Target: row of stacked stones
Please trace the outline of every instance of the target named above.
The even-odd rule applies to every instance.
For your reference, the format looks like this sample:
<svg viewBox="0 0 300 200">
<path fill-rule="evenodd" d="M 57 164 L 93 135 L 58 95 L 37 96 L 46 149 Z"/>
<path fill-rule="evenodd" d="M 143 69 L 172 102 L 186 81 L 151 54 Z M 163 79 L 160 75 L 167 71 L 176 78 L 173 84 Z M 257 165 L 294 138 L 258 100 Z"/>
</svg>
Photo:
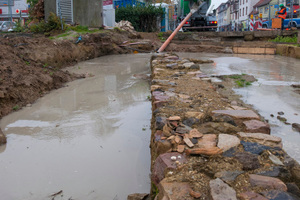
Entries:
<svg viewBox="0 0 300 200">
<path fill-rule="evenodd" d="M 151 153 L 152 159 L 152 194 L 157 200 L 198 199 L 229 200 L 241 199 L 245 200 L 288 199 L 300 199 L 300 166 L 295 160 L 288 156 L 282 148 L 281 138 L 270 135 L 270 127 L 253 110 L 238 106 L 236 102 L 229 102 L 225 108 L 213 103 L 220 100 L 227 101 L 216 90 L 210 80 L 209 76 L 200 71 L 200 65 L 211 61 L 181 59 L 175 55 L 165 54 L 152 57 L 152 83 L 151 87 L 153 116 L 152 121 Z M 205 88 L 198 88 L 184 94 L 178 92 L 177 88 L 184 88 L 183 85 L 191 87 L 200 85 Z M 198 95 L 205 90 L 208 94 L 213 94 L 215 98 Z M 201 106 L 195 103 L 197 98 L 201 98 Z"/>
</svg>

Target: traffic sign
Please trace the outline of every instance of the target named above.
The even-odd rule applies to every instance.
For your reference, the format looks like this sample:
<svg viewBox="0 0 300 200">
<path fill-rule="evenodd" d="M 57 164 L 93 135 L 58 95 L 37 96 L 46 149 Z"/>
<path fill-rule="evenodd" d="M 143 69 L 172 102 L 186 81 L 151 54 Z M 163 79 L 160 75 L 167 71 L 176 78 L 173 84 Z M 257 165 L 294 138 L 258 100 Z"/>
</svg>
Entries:
<svg viewBox="0 0 300 200">
<path fill-rule="evenodd" d="M 16 9 L 16 13 L 19 14 L 20 13 L 20 9 Z"/>
</svg>

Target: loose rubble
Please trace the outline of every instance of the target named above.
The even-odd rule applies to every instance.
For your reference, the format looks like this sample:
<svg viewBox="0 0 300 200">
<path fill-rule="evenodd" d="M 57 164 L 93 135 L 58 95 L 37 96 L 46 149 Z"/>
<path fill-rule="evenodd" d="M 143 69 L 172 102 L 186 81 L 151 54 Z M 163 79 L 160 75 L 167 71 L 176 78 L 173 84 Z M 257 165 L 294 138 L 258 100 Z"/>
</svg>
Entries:
<svg viewBox="0 0 300 200">
<path fill-rule="evenodd" d="M 227 97 L 224 93 L 224 87 L 220 87 L 215 83 L 211 82 L 210 75 L 201 72 L 201 65 L 213 65 L 212 61 L 183 59 L 174 54 L 155 55 L 151 60 L 152 72 L 151 88 L 152 98 L 152 133 L 151 144 L 152 170 L 151 179 L 153 184 L 151 196 L 157 200 L 166 199 L 198 199 L 227 200 L 241 199 L 245 200 L 256 199 L 300 199 L 300 165 L 294 159 L 290 158 L 282 148 L 282 138 L 270 135 L 270 126 L 254 111 L 237 99 L 232 101 L 231 92 Z"/>
</svg>

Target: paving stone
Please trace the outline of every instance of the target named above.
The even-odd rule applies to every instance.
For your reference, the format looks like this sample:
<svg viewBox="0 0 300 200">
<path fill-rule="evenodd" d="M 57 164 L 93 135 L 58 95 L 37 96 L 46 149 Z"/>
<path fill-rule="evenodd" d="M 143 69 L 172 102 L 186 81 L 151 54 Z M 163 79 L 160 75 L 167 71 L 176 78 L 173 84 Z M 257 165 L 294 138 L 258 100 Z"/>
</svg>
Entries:
<svg viewBox="0 0 300 200">
<path fill-rule="evenodd" d="M 216 141 L 217 137 L 215 134 L 204 134 L 202 138 L 198 139 L 198 142 L 197 147 L 204 148 L 209 148 L 216 147 L 216 143 L 217 145 Z"/>
<path fill-rule="evenodd" d="M 260 168 L 260 164 L 258 158 L 258 156 L 247 152 L 238 152 L 240 153 L 236 153 L 235 157 L 237 158 L 239 162 L 243 165 L 243 170 L 252 170 Z"/>
<path fill-rule="evenodd" d="M 154 101 L 164 101 L 170 98 L 171 97 L 167 95 L 163 92 L 159 91 L 154 91 L 153 90 L 152 95 L 154 99 Z"/>
<path fill-rule="evenodd" d="M 173 60 L 179 60 L 179 57 L 177 56 L 169 56 L 164 59 Z"/>
<path fill-rule="evenodd" d="M 213 200 L 237 200 L 236 195 L 236 191 L 228 185 L 221 180 L 221 179 L 218 178 L 214 180 L 211 180 L 209 184 L 210 184 L 211 195 Z"/>
<path fill-rule="evenodd" d="M 204 118 L 204 113 L 200 112 L 186 112 L 185 115 L 186 118 L 195 118 L 200 120 Z"/>
<path fill-rule="evenodd" d="M 223 153 L 222 155 L 225 157 L 234 157 L 238 152 L 238 151 L 237 147 L 232 147 L 234 148 L 231 148 Z"/>
<path fill-rule="evenodd" d="M 180 121 L 181 119 L 181 117 L 179 116 L 172 116 L 167 119 L 170 121 Z"/>
<path fill-rule="evenodd" d="M 213 114 L 212 117 L 213 121 L 216 122 L 224 122 L 234 125 L 232 126 L 237 126 L 234 120 L 231 116 L 220 114 Z"/>
<path fill-rule="evenodd" d="M 155 129 L 158 130 L 162 130 L 167 121 L 166 118 L 167 117 L 163 117 L 157 116 L 155 119 Z"/>
<path fill-rule="evenodd" d="M 209 156 L 214 155 L 218 155 L 222 153 L 222 150 L 220 148 L 216 147 L 211 147 L 209 148 L 198 148 L 188 149 L 185 151 L 186 155 L 207 155 Z"/>
<path fill-rule="evenodd" d="M 247 108 L 233 105 L 230 106 L 235 110 L 247 110 Z"/>
<path fill-rule="evenodd" d="M 191 128 L 187 126 L 179 126 L 181 127 L 177 127 L 175 132 L 178 133 L 182 134 L 186 134 L 190 132 Z"/>
<path fill-rule="evenodd" d="M 258 143 L 262 145 L 273 147 L 277 147 L 282 148 L 282 139 L 279 137 L 274 136 L 266 134 L 260 133 L 248 133 L 240 132 L 238 133 L 237 133 L 243 140 L 251 142 L 251 141 L 254 142 Z"/>
<path fill-rule="evenodd" d="M 127 200 L 146 200 L 146 199 L 149 195 L 150 194 L 142 193 L 134 193 L 136 194 L 132 194 L 128 195 Z"/>
<path fill-rule="evenodd" d="M 216 110 L 211 112 L 214 114 L 221 114 L 226 115 L 239 119 L 259 119 L 259 117 L 254 111 L 250 110 Z"/>
<path fill-rule="evenodd" d="M 217 172 L 215 175 L 216 178 L 219 178 L 226 182 L 234 181 L 236 178 L 238 176 L 243 173 L 245 172 L 243 171 L 224 171 L 220 172 Z"/>
<path fill-rule="evenodd" d="M 169 200 L 190 200 L 194 199 L 194 198 L 190 196 L 189 191 L 190 191 L 190 187 L 188 183 L 184 182 L 168 182 L 164 179 L 165 180 L 162 180 L 158 186 L 159 191 L 158 198 L 156 199 Z"/>
<path fill-rule="evenodd" d="M 151 92 L 155 91 L 156 90 L 161 88 L 161 86 L 159 85 L 151 85 Z"/>
<path fill-rule="evenodd" d="M 6 137 L 0 128 L 0 145 L 8 143 L 7 142 L 7 141 Z"/>
<path fill-rule="evenodd" d="M 250 191 L 246 191 L 248 192 L 245 192 L 241 194 L 240 195 L 240 199 L 243 200 L 268 200 L 268 199 L 257 193 Z"/>
<path fill-rule="evenodd" d="M 258 172 L 257 175 L 267 176 L 272 177 L 279 177 L 280 175 L 281 170 L 283 170 L 283 168 L 279 166 L 274 166 L 269 169 L 270 170 Z"/>
<path fill-rule="evenodd" d="M 199 138 L 203 137 L 203 134 L 201 133 L 196 129 L 193 129 L 189 131 L 189 138 Z"/>
<path fill-rule="evenodd" d="M 168 102 L 169 101 L 154 101 L 153 104 L 153 108 L 151 109 L 155 110 L 166 105 Z"/>
<path fill-rule="evenodd" d="M 176 157 L 176 161 L 180 161 L 178 162 L 183 163 L 187 162 L 186 156 L 177 152 L 169 152 L 171 153 L 166 153 L 159 155 L 156 159 L 153 167 L 152 176 L 152 180 L 157 184 L 165 177 L 165 173 L 164 175 L 166 169 L 176 169 L 177 167 L 177 165 L 175 161 L 171 160 L 171 157 L 174 156 Z"/>
<path fill-rule="evenodd" d="M 270 134 L 270 125 L 267 123 L 257 120 L 251 120 L 247 121 L 244 121 L 243 124 L 244 124 L 246 128 L 246 132 L 257 133 L 263 133 Z"/>
<path fill-rule="evenodd" d="M 288 183 L 286 184 L 288 189 L 287 192 L 288 192 L 300 198 L 300 190 L 298 186 L 294 183 Z"/>
<path fill-rule="evenodd" d="M 261 193 L 267 198 L 271 200 L 300 200 L 300 198 L 293 195 L 289 193 L 278 190 L 272 190 L 268 191 Z"/>
<path fill-rule="evenodd" d="M 154 135 L 155 141 L 159 141 L 163 139 L 161 138 L 164 137 L 163 131 L 161 130 L 157 130 Z"/>
<path fill-rule="evenodd" d="M 170 63 L 172 64 L 168 64 L 167 63 L 166 68 L 172 69 L 176 69 L 178 66 L 178 64 L 176 63 Z"/>
<path fill-rule="evenodd" d="M 226 151 L 233 147 L 238 146 L 240 143 L 240 139 L 237 137 L 233 135 L 225 134 L 219 134 L 218 140 L 218 144 L 217 146 L 224 151 Z"/>
<path fill-rule="evenodd" d="M 260 154 L 265 150 L 267 150 L 271 149 L 271 147 L 265 146 L 257 143 L 249 142 L 241 141 L 241 143 L 243 146 L 245 151 L 250 152 L 250 153 L 259 155 Z"/>
<path fill-rule="evenodd" d="M 273 189 L 283 191 L 287 191 L 287 187 L 280 179 L 272 177 L 258 175 L 254 174 L 250 174 L 249 177 L 250 182 L 251 186 L 255 187 L 257 186 L 266 189 Z"/>
<path fill-rule="evenodd" d="M 191 127 L 195 124 L 199 123 L 201 121 L 199 119 L 192 117 L 190 118 L 188 118 L 183 121 L 183 125 L 184 124 L 188 126 Z"/>
<path fill-rule="evenodd" d="M 184 69 L 185 68 L 189 68 L 188 69 L 192 67 L 192 66 L 196 64 L 192 62 L 187 62 L 183 64 Z"/>
</svg>

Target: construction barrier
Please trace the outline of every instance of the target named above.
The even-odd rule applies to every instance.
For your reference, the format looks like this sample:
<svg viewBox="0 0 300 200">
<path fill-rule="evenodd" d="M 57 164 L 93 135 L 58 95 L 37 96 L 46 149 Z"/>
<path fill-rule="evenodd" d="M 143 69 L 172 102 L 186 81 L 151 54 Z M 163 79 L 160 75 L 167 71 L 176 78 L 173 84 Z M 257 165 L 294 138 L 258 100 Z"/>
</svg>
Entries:
<svg viewBox="0 0 300 200">
<path fill-rule="evenodd" d="M 254 24 L 253 19 L 253 15 L 251 15 L 250 20 L 250 31 L 254 31 Z"/>
</svg>

